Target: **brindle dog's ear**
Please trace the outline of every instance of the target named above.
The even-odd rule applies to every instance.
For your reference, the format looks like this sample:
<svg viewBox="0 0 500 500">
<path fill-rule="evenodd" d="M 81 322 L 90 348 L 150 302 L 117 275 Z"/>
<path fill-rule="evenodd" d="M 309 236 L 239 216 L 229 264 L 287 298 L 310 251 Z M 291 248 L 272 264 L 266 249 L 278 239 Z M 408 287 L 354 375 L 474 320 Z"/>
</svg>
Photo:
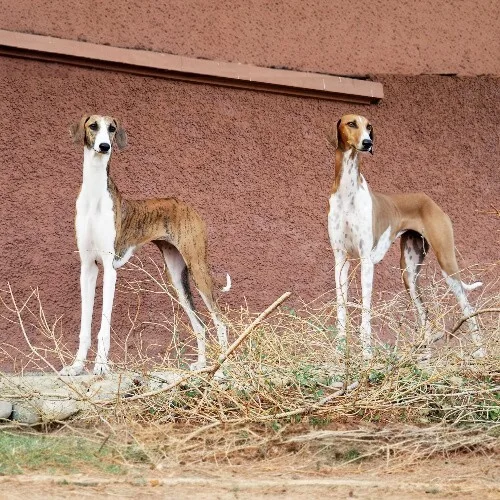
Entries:
<svg viewBox="0 0 500 500">
<path fill-rule="evenodd" d="M 339 119 L 336 126 L 337 130 L 337 144 L 339 145 L 341 142 L 340 129 L 341 119 Z"/>
<path fill-rule="evenodd" d="M 75 144 L 84 144 L 85 134 L 85 125 L 87 121 L 90 117 L 90 115 L 83 115 L 79 122 L 75 123 L 70 126 L 70 134 L 72 139 Z"/>
<path fill-rule="evenodd" d="M 373 125 L 370 131 L 369 136 L 372 142 L 372 145 L 370 149 L 370 153 L 373 155 L 374 154 L 373 150 L 374 138 Z"/>
<path fill-rule="evenodd" d="M 124 149 L 127 145 L 127 135 L 125 130 L 121 123 L 117 122 L 117 130 L 115 136 L 115 140 L 119 150 L 120 150 Z"/>
</svg>

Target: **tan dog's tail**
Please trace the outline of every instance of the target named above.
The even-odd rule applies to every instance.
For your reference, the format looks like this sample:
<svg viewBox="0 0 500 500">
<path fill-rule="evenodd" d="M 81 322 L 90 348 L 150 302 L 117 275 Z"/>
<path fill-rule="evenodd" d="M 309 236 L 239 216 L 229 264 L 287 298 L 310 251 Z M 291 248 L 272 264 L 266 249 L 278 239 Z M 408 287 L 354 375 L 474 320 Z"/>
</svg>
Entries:
<svg viewBox="0 0 500 500">
<path fill-rule="evenodd" d="M 483 285 L 483 283 L 479 281 L 471 284 L 467 284 L 463 282 L 462 283 L 463 288 L 467 291 L 471 291 L 476 289 Z"/>
</svg>

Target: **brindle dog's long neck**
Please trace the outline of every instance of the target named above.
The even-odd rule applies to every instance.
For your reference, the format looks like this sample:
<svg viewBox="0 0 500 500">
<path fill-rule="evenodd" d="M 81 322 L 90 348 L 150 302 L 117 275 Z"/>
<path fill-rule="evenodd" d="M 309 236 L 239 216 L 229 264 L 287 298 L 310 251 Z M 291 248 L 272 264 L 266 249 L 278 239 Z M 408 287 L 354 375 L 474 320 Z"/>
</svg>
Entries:
<svg viewBox="0 0 500 500">
<path fill-rule="evenodd" d="M 86 190 L 92 198 L 101 198 L 107 191 L 113 203 L 113 208 L 115 219 L 115 226 L 117 239 L 121 231 L 122 205 L 122 197 L 110 174 L 111 154 L 106 156 L 97 154 L 90 148 L 85 148 L 84 154 L 83 177 L 82 190 Z"/>
<path fill-rule="evenodd" d="M 103 191 L 107 190 L 107 185 L 109 162 L 109 157 L 103 157 L 103 155 L 98 154 L 91 148 L 85 147 L 84 151 L 83 176 L 82 189 L 86 190 L 89 195 L 97 197 L 102 195 Z"/>
</svg>

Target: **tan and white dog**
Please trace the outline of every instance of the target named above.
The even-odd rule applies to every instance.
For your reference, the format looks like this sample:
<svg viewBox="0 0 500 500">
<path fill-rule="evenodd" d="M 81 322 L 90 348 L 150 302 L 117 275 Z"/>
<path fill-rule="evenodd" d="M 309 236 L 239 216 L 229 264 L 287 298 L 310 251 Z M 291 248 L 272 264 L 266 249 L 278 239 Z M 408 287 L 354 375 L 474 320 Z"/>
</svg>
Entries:
<svg viewBox="0 0 500 500">
<path fill-rule="evenodd" d="M 97 263 L 102 263 L 104 271 L 102 315 L 94 374 L 104 374 L 108 372 L 108 355 L 110 347 L 110 326 L 116 279 L 116 269 L 124 265 L 144 243 L 153 242 L 161 251 L 172 283 L 177 292 L 180 304 L 186 312 L 197 338 L 198 360 L 190 368 L 197 369 L 206 367 L 205 327 L 195 313 L 188 278 L 190 274 L 216 326 L 220 346 L 224 351 L 227 347 L 226 326 L 219 320 L 213 296 L 213 285 L 207 262 L 207 238 L 205 225 L 195 210 L 174 198 L 139 200 L 125 200 L 121 195 L 109 174 L 110 160 L 114 144 L 121 150 L 126 144 L 126 133 L 117 120 L 109 116 L 83 116 L 80 122 L 70 127 L 74 142 L 84 146 L 83 181 L 76 203 L 76 235 L 81 264 L 81 274 L 80 278 L 82 310 L 78 352 L 73 364 L 62 369 L 61 375 L 77 375 L 82 374 L 91 342 L 91 328 L 96 282 L 98 271 Z M 230 290 L 230 278 L 227 274 L 227 284 L 223 291 Z"/>
<path fill-rule="evenodd" d="M 373 284 L 374 265 L 381 261 L 394 240 L 401 235 L 401 267 L 406 288 L 418 312 L 419 321 L 425 332 L 424 343 L 426 347 L 424 357 L 430 357 L 429 346 L 434 339 L 427 318 L 427 312 L 421 299 L 418 287 L 418 278 L 424 258 L 430 246 L 434 251 L 446 282 L 456 297 L 464 315 L 468 316 L 474 312 L 464 292 L 481 286 L 480 282 L 468 285 L 461 281 L 455 255 L 453 231 L 450 219 L 430 197 L 423 193 L 388 195 L 372 192 L 360 170 L 360 152 L 373 152 L 373 128 L 367 119 L 361 116 L 349 114 L 342 117 L 337 124 L 337 145 L 335 155 L 335 176 L 329 202 L 328 229 L 335 260 L 335 281 L 337 300 L 337 326 L 339 338 L 346 338 L 346 310 L 348 287 L 349 258 L 360 259 L 361 267 L 362 302 L 362 319 L 360 329 L 363 356 L 368 359 L 372 357 L 371 328 L 371 300 Z M 473 341 L 477 348 L 474 355 L 481 358 L 485 354 L 475 317 L 468 320 Z M 334 145 L 335 139 L 328 139 Z"/>
</svg>

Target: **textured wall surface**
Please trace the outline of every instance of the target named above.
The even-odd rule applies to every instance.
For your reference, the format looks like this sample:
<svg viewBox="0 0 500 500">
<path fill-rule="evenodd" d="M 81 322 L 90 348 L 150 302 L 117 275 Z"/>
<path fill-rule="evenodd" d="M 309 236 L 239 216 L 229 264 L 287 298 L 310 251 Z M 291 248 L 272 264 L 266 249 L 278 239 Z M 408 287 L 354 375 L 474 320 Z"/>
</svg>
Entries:
<svg viewBox="0 0 500 500">
<path fill-rule="evenodd" d="M 0 0 L 0 28 L 131 48 L 139 48 L 195 57 L 329 73 L 338 75 L 395 74 L 426 74 L 500 75 L 500 11 L 497 0 L 380 0 L 347 2 L 336 0 L 293 0 L 274 2 L 267 0 L 167 0 L 118 1 L 46 0 Z"/>
<path fill-rule="evenodd" d="M 209 226 L 209 260 L 216 277 L 221 283 L 227 270 L 233 278 L 233 290 L 218 299 L 236 309 L 247 302 L 253 312 L 265 307 L 286 290 L 307 301 L 323 295 L 325 300 L 333 298 L 333 260 L 326 229 L 327 200 L 332 180 L 332 149 L 327 146 L 323 131 L 347 111 L 367 115 L 375 126 L 375 155 L 364 160 L 364 172 L 373 189 L 390 192 L 425 190 L 452 216 L 461 265 L 485 264 L 498 259 L 498 220 L 484 212 L 499 202 L 500 83 L 498 78 L 404 77 L 381 77 L 387 98 L 379 105 L 365 106 L 192 84 L 9 58 L 0 58 L 0 256 L 0 290 L 10 281 L 20 304 L 34 287 L 39 287 L 48 322 L 63 314 L 57 329 L 71 350 L 75 348 L 79 323 L 79 263 L 73 229 L 75 200 L 81 180 L 83 151 L 70 142 L 68 127 L 85 112 L 107 113 L 122 118 L 129 133 L 129 148 L 113 155 L 111 172 L 122 192 L 129 197 L 177 196 L 195 206 Z M 376 290 L 392 292 L 402 288 L 397 270 L 399 252 L 395 244 L 387 260 L 377 267 Z M 172 304 L 163 296 L 144 295 L 139 321 L 157 322 L 171 314 Z M 116 296 L 113 326 L 117 336 L 124 337 L 129 330 L 128 310 L 135 305 L 135 296 L 122 291 Z M 1 342 L 24 346 L 20 329 L 0 316 Z M 147 324 L 141 331 L 147 341 L 165 345 L 165 329 Z M 154 247 L 140 255 L 153 257 L 162 265 Z M 138 278 L 132 273 L 120 272 L 119 280 Z M 28 327 L 34 341 L 42 341 L 39 333 Z"/>
</svg>

